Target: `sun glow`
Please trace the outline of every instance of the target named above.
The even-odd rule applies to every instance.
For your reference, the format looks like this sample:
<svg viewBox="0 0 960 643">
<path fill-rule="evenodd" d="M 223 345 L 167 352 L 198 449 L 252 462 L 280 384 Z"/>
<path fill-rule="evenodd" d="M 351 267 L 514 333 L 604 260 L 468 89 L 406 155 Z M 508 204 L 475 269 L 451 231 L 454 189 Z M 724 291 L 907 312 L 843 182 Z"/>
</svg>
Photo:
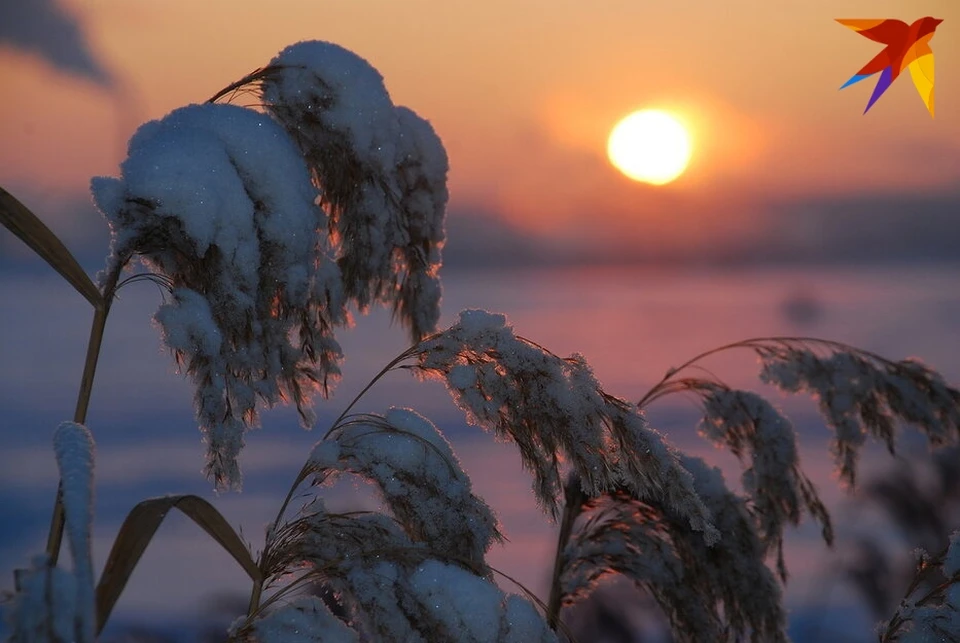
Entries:
<svg viewBox="0 0 960 643">
<path fill-rule="evenodd" d="M 607 150 L 611 163 L 625 175 L 631 179 L 656 185 L 663 185 L 676 179 L 685 171 L 692 153 L 691 139 L 683 125 L 674 117 L 666 112 L 651 109 L 634 112 L 623 119 L 614 127 L 609 136 Z"/>
</svg>

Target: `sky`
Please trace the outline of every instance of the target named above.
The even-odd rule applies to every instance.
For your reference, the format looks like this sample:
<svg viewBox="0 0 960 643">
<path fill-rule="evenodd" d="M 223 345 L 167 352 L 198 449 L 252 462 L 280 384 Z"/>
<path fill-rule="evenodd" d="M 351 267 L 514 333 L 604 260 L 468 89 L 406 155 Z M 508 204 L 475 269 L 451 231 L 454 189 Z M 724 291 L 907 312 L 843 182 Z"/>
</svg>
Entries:
<svg viewBox="0 0 960 643">
<path fill-rule="evenodd" d="M 523 254 L 560 261 L 720 258 L 809 259 L 860 257 L 954 258 L 960 229 L 950 215 L 960 203 L 960 6 L 950 0 L 781 2 L 680 0 L 668 3 L 624 1 L 434 2 L 252 2 L 244 1 L 47 0 L 6 3 L 0 46 L 5 91 L 0 114 L 0 183 L 35 210 L 81 254 L 102 252 L 106 227 L 88 202 L 89 177 L 116 174 L 128 138 L 138 125 L 188 103 L 203 101 L 225 85 L 264 64 L 287 45 L 305 39 L 327 39 L 355 51 L 381 71 L 394 102 L 411 107 L 434 124 L 451 157 L 449 224 L 452 262 Z M 930 118 L 907 73 L 867 114 L 863 114 L 874 81 L 837 89 L 882 47 L 833 21 L 840 17 L 892 17 L 910 22 L 926 14 L 944 19 L 931 43 L 935 54 L 937 117 Z M 605 158 L 606 135 L 621 117 L 647 106 L 669 110 L 688 126 L 695 145 L 690 169 L 678 180 L 663 187 L 638 183 L 623 177 Z M 8 236 L 0 238 L 0 255 L 23 252 Z"/>
</svg>

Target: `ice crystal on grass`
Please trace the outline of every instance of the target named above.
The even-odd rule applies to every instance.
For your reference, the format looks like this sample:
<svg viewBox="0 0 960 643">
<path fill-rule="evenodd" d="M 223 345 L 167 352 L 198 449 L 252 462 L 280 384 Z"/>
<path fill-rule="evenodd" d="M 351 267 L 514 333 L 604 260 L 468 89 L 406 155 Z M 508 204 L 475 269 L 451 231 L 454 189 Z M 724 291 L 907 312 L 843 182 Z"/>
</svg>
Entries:
<svg viewBox="0 0 960 643">
<path fill-rule="evenodd" d="M 722 538 L 711 547 L 672 508 L 654 500 L 638 500 L 624 489 L 585 499 L 579 510 L 583 512 L 580 528 L 562 553 L 560 585 L 563 604 L 571 604 L 586 598 L 604 577 L 618 573 L 650 591 L 670 621 L 674 635 L 681 642 L 748 640 L 757 643 L 786 641 L 786 616 L 780 604 L 781 592 L 776 579 L 764 562 L 765 547 L 756 534 L 752 518 L 745 502 L 727 489 L 720 471 L 691 456 L 681 460 L 694 477 L 696 491 L 701 495 Z"/>
<path fill-rule="evenodd" d="M 236 457 L 242 447 L 244 430 L 257 424 L 257 400 L 272 405 L 284 399 L 295 403 L 306 426 L 313 423 L 309 397 L 316 389 L 325 393 L 339 374 L 340 349 L 332 334 L 333 326 L 346 320 L 338 270 L 327 254 L 326 217 L 315 201 L 318 195 L 302 158 L 284 130 L 265 115 L 236 106 L 209 104 L 185 107 L 141 127 L 132 139 L 120 179 L 99 178 L 92 183 L 95 200 L 112 225 L 114 237 L 109 269 L 115 270 L 136 253 L 153 270 L 167 277 L 174 290 L 172 301 L 161 307 L 156 317 L 166 341 L 195 383 L 197 415 L 208 444 L 207 472 L 219 486 L 238 486 L 240 478 Z"/>
<path fill-rule="evenodd" d="M 556 516 L 561 494 L 561 464 L 566 458 L 582 480 L 585 492 L 592 496 L 624 485 L 640 498 L 662 499 L 711 540 L 716 538 L 706 510 L 693 488 L 692 476 L 679 464 L 677 453 L 669 447 L 663 437 L 649 426 L 637 407 L 604 392 L 581 355 L 563 359 L 514 334 L 504 316 L 471 309 L 462 313 L 458 323 L 418 345 L 416 368 L 424 375 L 443 379 L 470 421 L 516 443 L 526 467 L 535 475 L 534 491 L 539 502 Z"/>
<path fill-rule="evenodd" d="M 415 412 L 404 409 L 391 409 L 384 417 L 369 415 L 354 417 L 337 427 L 332 435 L 314 448 L 307 465 L 316 483 L 332 481 L 341 473 L 353 473 L 375 484 L 388 507 L 412 540 L 426 543 L 431 549 L 453 559 L 466 561 L 482 569 L 484 557 L 491 544 L 504 540 L 489 506 L 471 492 L 470 480 L 462 470 L 448 443 L 433 424 Z"/>
</svg>

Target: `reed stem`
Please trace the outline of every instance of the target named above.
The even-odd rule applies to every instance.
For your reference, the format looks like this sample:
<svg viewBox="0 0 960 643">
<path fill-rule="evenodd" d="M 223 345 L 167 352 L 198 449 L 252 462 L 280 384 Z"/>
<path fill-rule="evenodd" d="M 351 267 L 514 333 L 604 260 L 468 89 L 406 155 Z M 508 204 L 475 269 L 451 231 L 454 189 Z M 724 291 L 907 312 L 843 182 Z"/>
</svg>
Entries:
<svg viewBox="0 0 960 643">
<path fill-rule="evenodd" d="M 575 474 L 571 474 L 565 486 L 565 503 L 564 510 L 562 515 L 550 585 L 550 594 L 547 606 L 546 616 L 550 628 L 556 631 L 559 624 L 559 618 L 562 594 L 560 580 L 564 559 L 564 552 L 571 536 L 574 523 L 579 516 L 582 505 L 585 498 L 583 494 L 579 477 Z"/>
<path fill-rule="evenodd" d="M 103 289 L 102 301 L 96 306 L 90 333 L 85 361 L 73 421 L 78 424 L 84 424 L 89 406 L 96 369 L 102 345 L 106 322 L 121 270 L 126 262 L 119 262 L 109 275 Z M 61 478 L 56 496 L 47 542 L 46 552 L 51 565 L 57 564 L 62 543 L 65 517 L 63 502 L 63 487 Z"/>
</svg>

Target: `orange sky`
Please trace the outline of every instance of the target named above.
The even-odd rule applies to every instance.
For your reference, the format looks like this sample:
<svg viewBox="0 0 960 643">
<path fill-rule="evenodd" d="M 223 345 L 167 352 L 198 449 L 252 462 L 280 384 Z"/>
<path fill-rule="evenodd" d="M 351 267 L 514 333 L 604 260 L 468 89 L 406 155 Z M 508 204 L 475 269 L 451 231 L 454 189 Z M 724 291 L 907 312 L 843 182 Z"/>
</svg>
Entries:
<svg viewBox="0 0 960 643">
<path fill-rule="evenodd" d="M 669 2 L 540 0 L 320 2 L 309 0 L 267 3 L 242 0 L 68 0 L 67 5 L 82 20 L 96 54 L 123 84 L 122 98 L 55 71 L 35 58 L 0 47 L 5 92 L 0 108 L 0 185 L 68 196 L 84 192 L 91 174 L 116 174 L 125 141 L 138 124 L 186 103 L 198 101 L 268 60 L 287 44 L 309 38 L 331 40 L 356 51 L 381 71 L 395 103 L 407 105 L 434 123 L 451 157 L 451 211 L 489 211 L 532 230 L 608 238 L 656 235 L 664 244 L 735 228 L 744 233 L 762 212 L 758 200 L 808 195 L 947 187 L 957 182 L 960 126 L 960 3 L 950 0 L 893 0 L 727 0 L 676 0 Z M 898 80 L 867 116 L 862 116 L 872 81 L 838 92 L 838 87 L 880 50 L 879 46 L 832 21 L 837 17 L 897 17 L 910 21 L 927 13 L 945 19 L 932 42 L 937 64 L 937 119 L 930 119 L 908 76 Z M 604 151 L 607 133 L 621 116 L 646 106 L 673 108 L 692 128 L 696 147 L 690 171 L 674 184 L 656 188 L 628 181 L 608 164 Z M 928 148 L 952 155 L 952 162 L 922 151 Z"/>
</svg>

